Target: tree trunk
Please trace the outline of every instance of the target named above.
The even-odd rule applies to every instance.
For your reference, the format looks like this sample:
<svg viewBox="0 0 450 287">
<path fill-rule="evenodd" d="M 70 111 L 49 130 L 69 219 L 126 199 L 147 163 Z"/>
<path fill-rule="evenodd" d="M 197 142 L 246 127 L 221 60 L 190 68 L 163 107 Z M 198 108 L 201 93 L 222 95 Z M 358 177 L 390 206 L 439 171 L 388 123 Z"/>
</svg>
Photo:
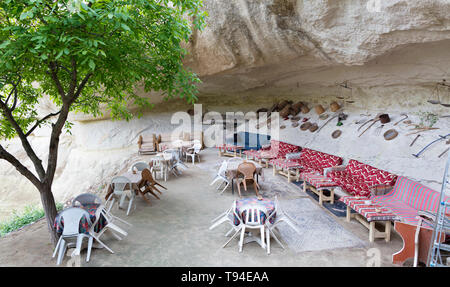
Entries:
<svg viewBox="0 0 450 287">
<path fill-rule="evenodd" d="M 54 198 L 51 189 L 51 187 L 44 187 L 40 192 L 42 205 L 44 210 L 48 228 L 50 236 L 51 241 L 55 247 L 58 240 L 58 236 L 57 235 L 56 230 L 54 227 L 54 221 L 56 217 L 57 213 L 57 210 Z"/>
</svg>

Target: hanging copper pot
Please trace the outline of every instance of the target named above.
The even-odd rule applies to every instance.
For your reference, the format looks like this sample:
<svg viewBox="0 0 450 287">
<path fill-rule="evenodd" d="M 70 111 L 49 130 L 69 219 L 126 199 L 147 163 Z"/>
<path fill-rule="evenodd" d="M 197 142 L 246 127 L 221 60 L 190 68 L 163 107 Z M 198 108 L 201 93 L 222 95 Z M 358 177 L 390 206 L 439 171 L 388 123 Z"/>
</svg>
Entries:
<svg viewBox="0 0 450 287">
<path fill-rule="evenodd" d="M 310 112 L 310 109 L 307 107 L 309 106 L 303 105 L 301 109 L 301 112 L 304 114 L 306 114 Z"/>
<path fill-rule="evenodd" d="M 335 112 L 339 110 L 340 109 L 340 105 L 336 102 L 335 101 L 331 103 L 330 106 L 330 110 L 333 112 Z"/>
</svg>

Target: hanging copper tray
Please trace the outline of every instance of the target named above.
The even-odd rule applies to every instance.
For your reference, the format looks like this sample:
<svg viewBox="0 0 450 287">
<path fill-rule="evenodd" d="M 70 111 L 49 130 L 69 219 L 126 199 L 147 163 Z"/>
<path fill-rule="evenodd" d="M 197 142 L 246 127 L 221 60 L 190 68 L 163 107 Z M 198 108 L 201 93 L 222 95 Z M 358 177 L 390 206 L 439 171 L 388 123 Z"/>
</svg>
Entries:
<svg viewBox="0 0 450 287">
<path fill-rule="evenodd" d="M 398 133 L 395 129 L 390 129 L 385 132 L 383 136 L 384 136 L 385 140 L 391 140 L 397 137 Z"/>
<path fill-rule="evenodd" d="M 310 122 L 306 122 L 304 123 L 300 126 L 301 131 L 302 130 L 305 131 L 309 129 L 311 125 L 311 124 Z"/>
</svg>

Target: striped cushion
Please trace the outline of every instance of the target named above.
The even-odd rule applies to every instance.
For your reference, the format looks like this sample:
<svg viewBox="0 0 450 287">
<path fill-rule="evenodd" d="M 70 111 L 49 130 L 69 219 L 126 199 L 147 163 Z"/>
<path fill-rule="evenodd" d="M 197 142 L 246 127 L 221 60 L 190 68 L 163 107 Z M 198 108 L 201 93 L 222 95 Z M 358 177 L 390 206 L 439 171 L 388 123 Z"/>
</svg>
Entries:
<svg viewBox="0 0 450 287">
<path fill-rule="evenodd" d="M 269 150 L 261 150 L 257 152 L 254 156 L 259 159 L 264 158 L 285 158 L 286 154 L 298 152 L 301 148 L 297 146 L 287 143 L 275 140 L 271 140 L 271 145 Z"/>
<path fill-rule="evenodd" d="M 311 185 L 317 188 L 333 187 L 337 186 L 337 184 L 327 177 L 319 174 L 311 173 L 302 173 L 302 178 Z"/>
<path fill-rule="evenodd" d="M 270 164 L 278 168 L 288 169 L 291 168 L 301 168 L 301 165 L 297 162 L 295 161 L 278 158 L 270 160 Z"/>
<path fill-rule="evenodd" d="M 393 189 L 393 190 L 385 195 L 372 197 L 372 202 L 378 202 L 389 208 L 400 217 L 404 222 L 414 224 L 418 222 L 417 216 L 419 210 L 423 210 L 436 213 L 439 203 L 439 193 L 425 186 L 411 180 L 405 177 L 399 176 Z M 444 196 L 443 200 L 445 201 L 450 199 L 449 197 Z"/>
</svg>

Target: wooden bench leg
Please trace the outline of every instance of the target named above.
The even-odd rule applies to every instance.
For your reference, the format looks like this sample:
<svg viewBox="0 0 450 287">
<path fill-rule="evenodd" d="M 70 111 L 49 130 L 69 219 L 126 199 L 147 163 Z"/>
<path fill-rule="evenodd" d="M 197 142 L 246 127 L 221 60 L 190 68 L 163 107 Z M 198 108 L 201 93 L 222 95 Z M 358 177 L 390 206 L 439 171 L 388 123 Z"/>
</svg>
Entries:
<svg viewBox="0 0 450 287">
<path fill-rule="evenodd" d="M 388 220 L 385 224 L 385 241 L 388 242 L 390 241 L 391 231 L 391 222 L 389 221 Z"/>
<path fill-rule="evenodd" d="M 303 192 L 306 193 L 306 183 L 307 185 L 306 180 L 304 180 L 303 185 Z"/>
<path fill-rule="evenodd" d="M 320 190 L 318 191 L 319 195 L 319 205 L 321 205 L 322 207 L 323 203 L 323 198 L 324 194 L 323 196 L 323 190 Z"/>
<path fill-rule="evenodd" d="M 334 188 L 330 189 L 331 202 L 330 200 L 331 204 L 334 204 Z"/>
<path fill-rule="evenodd" d="M 287 181 L 290 182 L 291 182 L 291 174 L 289 169 L 287 169 Z"/>
<path fill-rule="evenodd" d="M 375 221 L 371 221 L 369 224 L 369 240 L 370 242 L 374 242 L 375 234 Z"/>
<path fill-rule="evenodd" d="M 349 222 L 351 221 L 351 209 L 348 205 L 346 208 L 346 221 Z"/>
<path fill-rule="evenodd" d="M 296 181 L 298 182 L 300 179 L 300 169 L 297 168 L 296 171 Z"/>
</svg>

